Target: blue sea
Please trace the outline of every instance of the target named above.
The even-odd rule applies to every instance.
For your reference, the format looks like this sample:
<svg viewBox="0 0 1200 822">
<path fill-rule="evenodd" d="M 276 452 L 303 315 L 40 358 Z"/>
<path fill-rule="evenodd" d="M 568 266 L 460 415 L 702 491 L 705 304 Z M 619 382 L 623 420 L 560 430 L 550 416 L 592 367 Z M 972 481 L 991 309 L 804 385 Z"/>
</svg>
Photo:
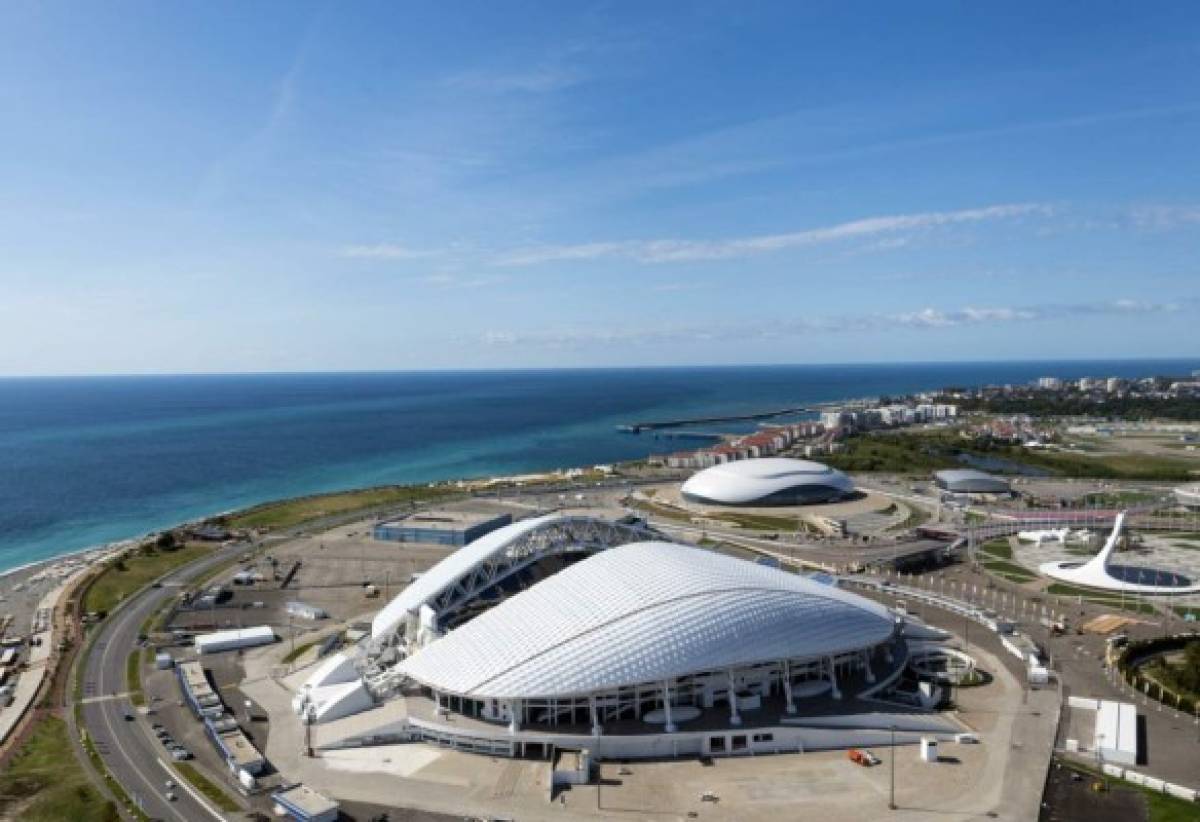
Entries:
<svg viewBox="0 0 1200 822">
<path fill-rule="evenodd" d="M 617 424 L 654 419 L 749 412 L 834 400 L 911 392 L 945 386 L 1029 381 L 1039 376 L 1140 376 L 1189 373 L 1200 361 L 1155 361 L 789 366 L 408 373 L 369 373 L 0 379 L 0 570 L 145 533 L 186 520 L 284 497 L 364 486 L 524 472 L 629 459 L 696 445 L 685 441 L 617 433 Z"/>
</svg>

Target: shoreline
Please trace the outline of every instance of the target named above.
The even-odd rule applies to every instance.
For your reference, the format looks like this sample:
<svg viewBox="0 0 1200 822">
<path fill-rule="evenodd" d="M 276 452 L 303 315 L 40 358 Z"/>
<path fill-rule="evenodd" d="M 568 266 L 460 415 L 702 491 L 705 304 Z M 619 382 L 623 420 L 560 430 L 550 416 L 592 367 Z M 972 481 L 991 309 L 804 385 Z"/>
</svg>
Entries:
<svg viewBox="0 0 1200 822">
<path fill-rule="evenodd" d="M 394 482 L 375 485 L 349 485 L 266 499 L 258 502 L 196 516 L 115 540 L 72 548 L 52 555 L 0 569 L 0 586 L 6 585 L 15 577 L 30 574 L 40 568 L 94 553 L 124 549 L 159 534 L 222 517 L 242 515 L 263 507 L 330 495 L 361 492 L 379 488 L 414 487 L 442 484 L 482 483 L 486 486 L 507 481 L 519 482 L 522 476 L 559 471 L 577 470 L 580 466 L 538 468 L 518 474 L 497 474 Z M 855 407 L 879 401 L 881 394 L 875 394 L 808 400 L 803 407 L 809 413 L 832 407 Z M 695 420 L 728 421 L 769 420 L 772 416 L 782 413 L 780 405 L 773 411 L 704 417 L 696 417 Z M 1066 360 L 980 361 L 979 364 L 1021 364 L 1050 363 L 1079 365 L 1088 364 L 1113 364 L 1116 360 Z M 617 426 L 617 429 L 636 426 L 649 433 L 659 432 L 668 433 L 664 428 L 680 420 L 652 421 Z M 1123 363 L 1160 364 L 1190 362 L 1187 358 L 1148 359 L 1134 358 Z M 927 387 L 909 390 L 907 398 L 944 387 Z M 956 365 L 957 361 L 930 361 L 908 365 Z M 601 459 L 592 458 L 588 463 L 608 462 L 616 465 L 630 460 L 608 460 L 601 455 Z M 850 367 L 856 366 L 893 365 L 886 363 L 841 364 Z M 644 459 L 655 452 L 648 445 L 646 454 L 637 459 Z M 680 366 L 684 370 L 711 366 Z M 765 365 L 748 367 L 776 368 L 781 366 Z M 390 373 L 373 371 L 348 373 Z M 821 367 L 831 367 L 838 364 L 829 364 Z M 748 366 L 729 366 L 736 369 Z M 564 369 L 586 371 L 591 369 Z"/>
<path fill-rule="evenodd" d="M 582 466 L 571 466 L 564 468 L 544 468 L 511 475 L 496 474 L 492 475 L 466 476 L 434 480 L 416 480 L 400 483 L 387 483 L 380 485 L 356 485 L 270 499 L 248 505 L 194 517 L 155 529 L 150 529 L 139 534 L 103 543 L 99 543 L 68 550 L 45 558 L 34 560 L 6 569 L 0 569 L 0 586 L 8 581 L 8 577 L 44 564 L 49 564 L 95 551 L 111 550 L 120 547 L 127 547 L 158 534 L 194 524 L 198 524 L 220 517 L 230 517 L 240 515 L 262 507 L 334 494 L 366 491 L 377 488 L 426 486 L 431 484 L 482 483 L 490 485 L 507 481 L 520 481 L 524 477 L 561 471 L 580 470 Z M 848 398 L 814 401 L 809 404 L 815 407 L 838 405 L 848 406 L 875 401 L 879 397 L 861 396 L 856 398 Z"/>
</svg>

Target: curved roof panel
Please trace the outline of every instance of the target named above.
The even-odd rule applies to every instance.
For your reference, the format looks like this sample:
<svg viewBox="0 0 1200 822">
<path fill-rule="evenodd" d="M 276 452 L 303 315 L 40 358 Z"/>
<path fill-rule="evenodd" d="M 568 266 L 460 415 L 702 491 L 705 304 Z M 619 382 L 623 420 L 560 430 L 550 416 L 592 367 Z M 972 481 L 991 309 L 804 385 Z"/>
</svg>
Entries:
<svg viewBox="0 0 1200 822">
<path fill-rule="evenodd" d="M 684 483 L 681 490 L 685 496 L 726 504 L 749 504 L 786 490 L 800 486 L 828 487 L 832 494 L 846 494 L 854 491 L 853 483 L 844 473 L 820 463 L 804 460 L 777 457 L 742 460 L 713 466 L 695 474 Z"/>
<path fill-rule="evenodd" d="M 885 608 L 866 599 L 795 574 L 696 548 L 664 542 L 639 542 L 597 553 L 520 593 L 404 660 L 399 669 L 415 680 L 441 691 L 481 698 L 525 698 L 574 695 L 779 659 L 812 657 L 868 647 L 885 641 L 893 632 L 893 619 Z"/>
<path fill-rule="evenodd" d="M 406 613 L 417 610 L 440 593 L 467 575 L 479 565 L 507 548 L 512 541 L 559 517 L 556 513 L 518 521 L 497 529 L 464 546 L 447 556 L 410 584 L 375 616 L 372 622 L 372 636 L 378 637 L 393 629 L 404 620 Z"/>
</svg>

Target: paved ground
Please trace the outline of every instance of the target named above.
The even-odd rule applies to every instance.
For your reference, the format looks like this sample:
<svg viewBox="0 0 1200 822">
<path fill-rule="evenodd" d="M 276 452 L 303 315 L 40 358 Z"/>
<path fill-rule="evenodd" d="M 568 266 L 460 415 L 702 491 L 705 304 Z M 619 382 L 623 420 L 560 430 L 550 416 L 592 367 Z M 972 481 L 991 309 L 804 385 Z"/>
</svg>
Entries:
<svg viewBox="0 0 1200 822">
<path fill-rule="evenodd" d="M 269 734 L 255 722 L 247 729 L 289 780 L 302 780 L 331 793 L 358 797 L 362 803 L 346 807 L 361 819 L 383 807 L 399 805 L 485 815 L 507 812 L 520 819 L 563 818 L 563 808 L 548 805 L 546 764 L 479 757 L 415 745 L 369 750 L 365 762 L 343 755 L 315 761 L 298 756 L 303 747 L 300 725 L 290 721 L 289 694 L 269 675 L 287 649 L 283 645 L 246 654 L 242 690 L 273 716 Z M 871 808 L 870 799 L 882 797 L 880 810 L 886 813 L 886 775 L 881 768 L 866 770 L 850 765 L 841 754 L 814 754 L 717 760 L 709 767 L 696 762 L 639 763 L 605 772 L 606 782 L 598 788 L 574 789 L 559 800 L 572 815 L 599 818 L 677 819 L 690 812 L 712 819 L 773 819 L 794 816 L 800 797 L 807 815 L 856 820 Z M 901 748 L 897 760 L 898 799 L 907 818 L 969 819 L 992 813 L 1007 819 L 1034 819 L 1052 741 L 1059 695 L 1053 691 L 1025 693 L 1014 675 L 1021 668 L 993 636 L 971 627 L 972 648 L 998 675 L 993 685 L 961 693 L 962 718 L 985 735 L 984 744 L 943 751 L 948 760 L 936 766 L 920 765 L 913 749 Z M 360 522 L 275 550 L 282 567 L 297 555 L 306 560 L 291 586 L 275 593 L 267 610 L 276 612 L 289 597 L 325 605 L 338 617 L 358 615 L 387 601 L 360 599 L 361 581 L 402 579 L 435 563 L 448 549 L 378 543 L 368 538 Z M 1150 737 L 1148 772 L 1192 785 L 1172 771 L 1194 769 L 1195 738 L 1190 718 L 1158 712 L 1152 702 L 1146 716 Z M 1097 663 L 1104 641 L 1095 637 L 1050 638 L 1038 628 L 1031 632 L 1054 655 L 1056 666 L 1079 695 L 1118 695 Z M 583 500 L 558 494 L 525 497 L 510 503 L 532 506 L 554 504 L 611 516 L 620 511 L 621 488 L 582 492 Z M 988 590 L 988 578 L 958 566 L 939 575 Z M 922 615 L 955 631 L 962 623 L 933 611 Z M 235 668 L 217 674 L 218 683 L 227 686 L 241 679 Z M 1011 585 L 999 587 L 1021 595 L 1008 605 L 1039 593 Z M 701 792 L 717 789 L 720 802 L 699 802 Z M 835 552 L 845 550 L 821 545 L 798 549 Z M 1160 626 L 1144 626 L 1147 635 L 1161 630 Z M 96 703 L 116 706 L 121 700 L 101 700 Z M 1029 808 L 1012 797 L 1035 802 Z M 1072 603 L 1055 603 L 1065 611 Z"/>
<path fill-rule="evenodd" d="M 548 764 L 459 753 L 416 744 L 332 752 L 317 760 L 298 755 L 304 749 L 302 729 L 290 712 L 291 691 L 271 676 L 283 651 L 277 647 L 248 651 L 243 658 L 247 673 L 241 688 L 273 717 L 266 753 L 289 780 L 300 780 L 319 790 L 365 802 L 426 808 L 455 814 L 506 815 L 521 819 L 581 818 L 659 820 L 684 818 L 692 812 L 702 819 L 772 820 L 795 817 L 799 811 L 812 818 L 856 820 L 886 810 L 890 762 L 887 749 L 876 749 L 886 765 L 868 770 L 850 763 L 842 752 L 716 759 L 707 765 L 697 761 L 604 763 L 599 787 L 572 788 L 548 804 Z M 996 672 L 991 685 L 966 691 L 960 696 L 961 719 L 981 734 L 982 745 L 945 745 L 941 764 L 920 764 L 915 746 L 898 747 L 896 763 L 898 818 L 975 819 L 993 812 L 1001 819 L 1026 820 L 1034 818 L 1053 733 L 1054 691 L 1024 695 L 1019 682 L 995 653 L 1000 644 L 992 648 L 976 643 L 974 650 L 985 669 Z M 702 793 L 715 791 L 719 802 L 701 801 Z"/>
<path fill-rule="evenodd" d="M 1041 582 L 1021 586 L 992 578 L 965 565 L 955 565 L 918 579 L 924 585 L 965 587 L 978 592 L 971 597 L 977 603 L 1011 616 L 1026 614 L 1021 627 L 1049 656 L 1050 664 L 1064 684 L 1064 691 L 1079 696 L 1113 699 L 1135 703 L 1145 722 L 1147 745 L 1144 764 L 1138 766 L 1139 771 L 1190 787 L 1200 787 L 1200 770 L 1196 766 L 1196 752 L 1200 743 L 1200 726 L 1195 717 L 1179 713 L 1132 691 L 1125 683 L 1104 665 L 1105 637 L 1072 633 L 1054 637 L 1030 615 L 1044 607 L 1067 617 L 1072 628 L 1097 615 L 1115 611 L 1085 603 L 1081 605 L 1074 598 L 1048 596 L 1039 589 Z M 1141 639 L 1193 628 L 1196 624 L 1156 617 L 1146 617 L 1123 630 L 1133 639 Z"/>
<path fill-rule="evenodd" d="M 1113 554 L 1113 563 L 1182 574 L 1195 582 L 1200 580 L 1200 540 L 1175 534 L 1142 533 L 1137 535 L 1138 541 L 1134 548 Z M 1085 561 L 1100 550 L 1107 535 L 1099 535 L 1089 543 L 1069 543 L 1047 542 L 1040 545 L 1028 542 L 1015 541 L 1014 560 L 1035 572 L 1042 563 L 1056 561 Z M 1172 596 L 1167 604 L 1175 606 L 1195 605 L 1200 609 L 1200 594 Z"/>
</svg>

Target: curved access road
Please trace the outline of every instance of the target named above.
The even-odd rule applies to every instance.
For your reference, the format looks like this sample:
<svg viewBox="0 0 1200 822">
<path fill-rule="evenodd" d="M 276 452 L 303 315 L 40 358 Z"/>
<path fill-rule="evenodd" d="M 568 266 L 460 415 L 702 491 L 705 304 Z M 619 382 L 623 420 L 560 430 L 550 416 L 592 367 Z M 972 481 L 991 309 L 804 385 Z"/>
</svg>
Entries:
<svg viewBox="0 0 1200 822">
<path fill-rule="evenodd" d="M 176 596 L 181 586 L 223 562 L 228 562 L 247 550 L 245 543 L 214 550 L 211 555 L 171 572 L 160 580 L 163 587 L 148 587 L 134 595 L 118 610 L 98 627 L 99 632 L 85 659 L 81 660 L 84 696 L 82 721 L 112 776 L 148 817 L 179 822 L 200 822 L 223 818 L 212 805 L 189 790 L 190 786 L 164 767 L 170 764 L 169 757 L 153 735 L 145 719 L 137 713 L 126 692 L 126 667 L 129 654 L 136 648 L 142 623 L 168 598 Z M 179 786 L 173 791 L 177 798 L 174 802 L 166 801 L 165 781 L 172 778 Z M 127 714 L 134 716 L 134 721 L 125 720 Z"/>
</svg>

